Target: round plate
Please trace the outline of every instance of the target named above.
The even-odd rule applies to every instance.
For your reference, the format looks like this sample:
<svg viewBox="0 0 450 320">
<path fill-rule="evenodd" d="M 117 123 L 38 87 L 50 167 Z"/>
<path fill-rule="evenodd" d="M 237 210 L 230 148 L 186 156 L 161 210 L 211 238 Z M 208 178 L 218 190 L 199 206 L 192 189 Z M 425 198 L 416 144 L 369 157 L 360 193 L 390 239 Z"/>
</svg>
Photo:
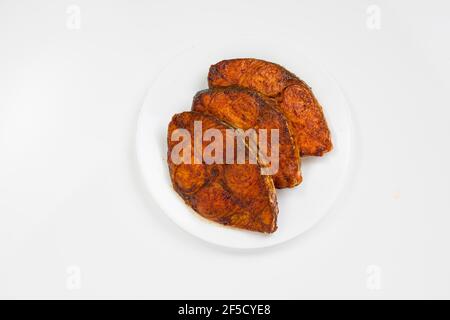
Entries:
<svg viewBox="0 0 450 320">
<path fill-rule="evenodd" d="M 227 43 L 223 41 L 219 43 L 211 42 L 198 45 L 179 55 L 163 70 L 150 88 L 139 117 L 137 137 L 137 147 L 138 157 L 144 178 L 149 191 L 164 213 L 184 230 L 206 241 L 219 245 L 235 248 L 260 248 L 282 243 L 303 233 L 312 227 L 329 212 L 344 187 L 349 168 L 352 144 L 352 126 L 349 106 L 337 83 L 325 72 L 302 54 L 302 50 L 291 44 L 276 43 L 268 47 L 264 41 L 245 38 Z M 167 148 L 166 137 L 168 124 L 174 114 L 190 110 L 193 97 L 197 91 L 207 88 L 207 77 L 209 66 L 221 60 L 240 57 L 251 57 L 275 62 L 284 66 L 309 84 L 323 107 L 331 131 L 334 149 L 323 157 L 314 157 L 304 158 L 302 165 L 303 182 L 300 186 L 290 189 L 277 190 L 277 195 L 279 208 L 278 229 L 275 233 L 268 235 L 226 227 L 206 220 L 186 205 L 172 187 L 167 164 Z"/>
</svg>

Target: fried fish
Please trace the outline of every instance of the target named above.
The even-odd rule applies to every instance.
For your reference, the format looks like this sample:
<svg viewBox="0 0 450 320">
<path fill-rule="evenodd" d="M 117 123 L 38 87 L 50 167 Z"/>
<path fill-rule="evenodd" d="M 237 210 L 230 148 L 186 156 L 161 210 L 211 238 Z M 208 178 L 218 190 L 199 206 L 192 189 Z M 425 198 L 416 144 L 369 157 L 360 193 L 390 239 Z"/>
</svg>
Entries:
<svg viewBox="0 0 450 320">
<path fill-rule="evenodd" d="M 276 188 L 286 188 L 293 187 L 301 183 L 302 179 L 300 169 L 300 158 L 293 138 L 290 132 L 287 121 L 283 114 L 272 107 L 271 104 L 255 91 L 237 87 L 230 87 L 226 88 L 209 89 L 198 92 L 193 99 L 192 110 L 206 114 L 210 114 L 233 127 L 245 130 L 250 129 L 266 129 L 268 133 L 268 149 L 270 149 L 270 140 L 271 129 L 278 129 L 278 139 L 279 151 L 277 156 L 272 155 L 271 159 L 277 162 L 278 171 L 272 177 Z"/>
<path fill-rule="evenodd" d="M 288 121 L 298 149 L 301 156 L 321 156 L 332 149 L 332 143 L 329 129 L 321 106 L 312 92 L 311 88 L 303 81 L 280 65 L 262 60 L 247 58 L 224 60 L 210 67 L 208 81 L 210 88 L 220 88 L 232 86 L 238 86 L 254 90 L 274 101 L 275 107 L 284 114 Z"/>
<path fill-rule="evenodd" d="M 198 145 L 194 140 L 199 138 L 194 135 L 196 124 L 201 123 L 201 131 L 203 135 L 208 129 L 218 129 L 222 136 L 227 137 L 229 126 L 212 116 L 195 112 L 185 112 L 174 115 L 168 127 L 168 165 L 173 187 L 188 205 L 205 218 L 221 224 L 248 230 L 266 233 L 273 233 L 277 228 L 276 223 L 278 212 L 276 196 L 273 182 L 270 176 L 261 175 L 261 167 L 258 163 L 254 164 L 249 163 L 241 164 L 236 163 L 230 164 L 211 163 L 207 164 L 203 158 L 196 158 L 206 152 L 209 143 L 202 138 Z M 184 154 L 180 157 L 185 161 L 181 162 L 175 157 L 182 153 L 178 147 L 180 143 L 186 143 L 181 139 L 179 133 L 181 132 L 190 137 L 185 146 L 189 146 L 189 154 Z M 246 149 L 247 156 L 252 151 Z M 225 143 L 222 151 L 225 153 Z"/>
</svg>

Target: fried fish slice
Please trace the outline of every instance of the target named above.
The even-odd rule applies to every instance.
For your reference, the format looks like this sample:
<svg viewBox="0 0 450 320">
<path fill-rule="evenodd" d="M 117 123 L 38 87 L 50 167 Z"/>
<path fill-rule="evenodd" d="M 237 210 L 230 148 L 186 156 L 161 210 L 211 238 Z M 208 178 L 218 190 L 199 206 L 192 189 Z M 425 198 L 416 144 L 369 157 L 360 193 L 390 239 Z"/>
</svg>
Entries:
<svg viewBox="0 0 450 320">
<path fill-rule="evenodd" d="M 278 162 L 276 157 L 271 156 L 276 163 L 278 170 L 272 177 L 276 188 L 286 188 L 293 187 L 301 183 L 302 179 L 300 169 L 300 157 L 287 123 L 286 119 L 280 112 L 275 109 L 255 91 L 250 90 L 237 87 L 222 88 L 204 90 L 197 93 L 193 99 L 192 110 L 211 115 L 228 124 L 235 128 L 246 130 L 251 129 L 257 130 L 262 129 L 266 129 L 268 133 L 268 150 L 270 150 L 270 143 L 271 139 L 270 135 L 271 129 L 278 129 L 279 135 L 279 147 Z"/>
<path fill-rule="evenodd" d="M 261 168 L 259 164 L 249 164 L 247 160 L 244 164 L 208 164 L 204 161 L 198 164 L 194 164 L 194 156 L 199 154 L 195 152 L 194 133 L 194 122 L 201 121 L 203 135 L 207 129 L 218 129 L 223 137 L 223 154 L 226 154 L 226 131 L 229 127 L 214 117 L 196 112 L 185 112 L 174 115 L 168 127 L 168 164 L 171 178 L 174 189 L 184 200 L 188 205 L 205 218 L 218 223 L 238 228 L 266 233 L 272 233 L 277 229 L 276 222 L 278 211 L 276 196 L 273 182 L 270 176 L 261 175 Z M 191 137 L 188 142 L 191 146 L 191 163 L 179 163 L 172 158 L 173 149 L 181 142 L 174 138 L 177 129 L 184 129 L 189 132 Z M 210 142 L 204 142 L 198 144 L 202 155 Z"/>
<path fill-rule="evenodd" d="M 329 130 L 321 106 L 306 83 L 280 65 L 261 60 L 249 58 L 224 60 L 210 67 L 208 78 L 208 83 L 211 88 L 219 87 L 238 86 L 254 90 L 274 100 L 276 108 L 284 114 L 288 120 L 301 156 L 321 156 L 332 149 L 332 144 Z"/>
</svg>

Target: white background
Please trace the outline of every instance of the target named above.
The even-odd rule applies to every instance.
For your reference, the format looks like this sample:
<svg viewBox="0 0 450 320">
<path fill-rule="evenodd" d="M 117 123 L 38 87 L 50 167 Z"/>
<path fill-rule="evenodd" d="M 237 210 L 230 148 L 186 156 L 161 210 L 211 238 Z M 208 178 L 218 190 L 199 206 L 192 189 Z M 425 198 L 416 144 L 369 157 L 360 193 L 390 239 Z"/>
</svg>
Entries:
<svg viewBox="0 0 450 320">
<path fill-rule="evenodd" d="M 450 6 L 449 1 L 219 1 L 12 1 L 0 0 L 0 298 L 15 298 L 450 298 L 450 175 L 449 126 Z M 179 53 L 208 38 L 242 33 L 273 34 L 304 44 L 310 56 L 336 78 L 350 101 L 357 128 L 357 158 L 348 195 L 317 227 L 299 238 L 274 248 L 252 251 L 233 251 L 207 244 L 182 231 L 158 209 L 143 185 L 136 159 L 135 140 L 137 117 L 148 89 L 160 70 Z M 377 5 L 381 13 L 380 30 L 369 29 L 366 24 L 368 5 Z M 73 29 L 67 9 L 72 3 L 81 9 L 81 29 Z"/>
</svg>

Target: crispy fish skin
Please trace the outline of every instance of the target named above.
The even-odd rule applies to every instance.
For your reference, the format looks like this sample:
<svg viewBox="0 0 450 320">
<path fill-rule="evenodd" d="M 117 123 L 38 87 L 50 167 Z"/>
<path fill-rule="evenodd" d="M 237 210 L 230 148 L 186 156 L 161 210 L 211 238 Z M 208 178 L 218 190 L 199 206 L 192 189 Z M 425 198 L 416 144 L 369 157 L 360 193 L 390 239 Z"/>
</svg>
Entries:
<svg viewBox="0 0 450 320">
<path fill-rule="evenodd" d="M 283 114 L 272 107 L 261 95 L 254 91 L 238 87 L 229 87 L 225 88 L 209 89 L 198 92 L 193 99 L 192 110 L 206 114 L 210 114 L 233 127 L 245 130 L 250 129 L 267 129 L 268 135 L 268 145 L 267 149 L 270 150 L 270 129 L 279 129 L 279 152 L 278 171 L 272 177 L 276 188 L 291 188 L 301 183 L 302 179 L 300 169 L 300 158 L 286 119 Z"/>
<path fill-rule="evenodd" d="M 170 157 L 174 146 L 180 142 L 171 140 L 172 132 L 177 129 L 185 129 L 191 134 L 192 160 L 194 151 L 194 121 L 201 121 L 203 134 L 208 128 L 220 129 L 225 141 L 226 131 L 229 127 L 214 117 L 196 112 L 184 112 L 174 115 L 169 125 L 167 138 L 168 148 L 168 165 L 173 187 L 188 205 L 205 218 L 221 224 L 243 229 L 265 233 L 273 233 L 277 228 L 276 222 L 278 213 L 278 209 L 274 185 L 271 177 L 261 175 L 261 168 L 259 164 L 249 164 L 247 160 L 245 164 L 206 164 L 203 160 L 202 164 L 175 164 Z M 210 142 L 203 142 L 201 146 L 203 151 Z M 223 153 L 225 154 L 226 146 L 223 142 Z"/>
<path fill-rule="evenodd" d="M 308 85 L 303 81 L 280 65 L 262 60 L 247 58 L 224 60 L 210 67 L 208 81 L 210 88 L 237 86 L 254 90 L 273 100 L 277 109 L 285 115 L 288 120 L 301 156 L 320 156 L 332 150 L 332 143 L 329 129 L 324 116 L 322 108 Z"/>
</svg>

